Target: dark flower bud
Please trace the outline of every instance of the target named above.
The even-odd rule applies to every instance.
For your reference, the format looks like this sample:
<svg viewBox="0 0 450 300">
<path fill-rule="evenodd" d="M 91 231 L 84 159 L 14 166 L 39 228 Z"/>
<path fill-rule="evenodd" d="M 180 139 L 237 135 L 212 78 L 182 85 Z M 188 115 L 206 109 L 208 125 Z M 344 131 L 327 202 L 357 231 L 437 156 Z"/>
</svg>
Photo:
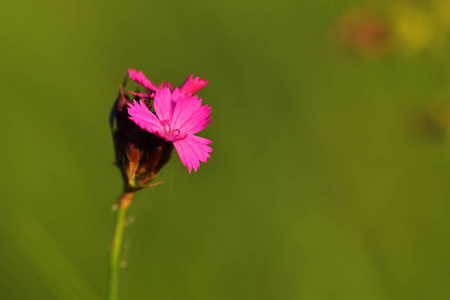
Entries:
<svg viewBox="0 0 450 300">
<path fill-rule="evenodd" d="M 119 94 L 112 109 L 110 117 L 110 124 L 114 142 L 116 160 L 116 164 L 121 171 L 124 180 L 126 192 L 131 192 L 148 187 L 150 183 L 156 176 L 161 167 L 169 160 L 173 147 L 173 143 L 167 141 L 139 128 L 134 122 L 129 119 L 129 115 L 127 111 L 128 104 L 130 100 L 124 89 L 124 83 L 120 88 Z"/>
</svg>

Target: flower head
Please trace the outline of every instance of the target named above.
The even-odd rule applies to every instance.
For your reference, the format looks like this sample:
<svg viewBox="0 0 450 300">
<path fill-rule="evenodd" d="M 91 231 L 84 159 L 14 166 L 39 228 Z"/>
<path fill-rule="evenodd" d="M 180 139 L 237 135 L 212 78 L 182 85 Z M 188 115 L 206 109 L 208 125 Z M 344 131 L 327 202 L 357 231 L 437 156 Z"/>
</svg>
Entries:
<svg viewBox="0 0 450 300">
<path fill-rule="evenodd" d="M 167 86 L 155 92 L 154 101 L 154 114 L 142 100 L 138 103 L 136 100 L 132 103 L 128 103 L 128 112 L 132 121 L 141 128 L 174 145 L 184 166 L 186 166 L 191 174 L 192 169 L 196 172 L 200 166 L 200 162 L 206 162 L 210 152 L 212 152 L 212 148 L 207 145 L 213 141 L 194 135 L 206 127 L 210 118 L 211 108 L 207 105 L 202 105 L 202 99 L 191 95 L 191 91 L 197 91 L 198 86 L 207 83 L 201 83 L 197 76 L 195 80 L 190 79 L 188 83 L 183 84 L 184 90 L 177 88 L 172 92 Z"/>
</svg>

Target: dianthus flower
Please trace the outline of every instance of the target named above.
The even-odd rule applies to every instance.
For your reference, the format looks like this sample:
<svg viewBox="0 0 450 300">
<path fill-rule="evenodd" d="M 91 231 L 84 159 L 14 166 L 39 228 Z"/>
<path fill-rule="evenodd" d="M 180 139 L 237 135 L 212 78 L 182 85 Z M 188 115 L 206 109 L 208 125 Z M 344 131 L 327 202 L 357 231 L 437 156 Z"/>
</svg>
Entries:
<svg viewBox="0 0 450 300">
<path fill-rule="evenodd" d="M 143 98 L 154 98 L 157 91 L 167 86 L 172 90 L 173 88 L 172 84 L 168 82 L 163 82 L 157 86 L 149 80 L 145 76 L 142 71 L 138 71 L 134 69 L 129 69 L 128 71 L 129 77 L 140 85 L 147 89 L 147 93 L 137 93 L 129 91 L 134 95 Z M 208 84 L 208 80 L 201 79 L 198 75 L 195 79 L 191 73 L 180 88 L 179 88 L 180 92 L 184 92 L 186 94 L 194 94 L 204 87 Z"/>
<path fill-rule="evenodd" d="M 183 165 L 187 167 L 190 174 L 192 169 L 196 172 L 200 166 L 200 162 L 206 162 L 210 152 L 212 152 L 212 148 L 207 145 L 213 141 L 194 135 L 206 127 L 210 119 L 211 108 L 207 105 L 202 105 L 202 100 L 191 94 L 202 88 L 208 82 L 198 79 L 193 79 L 191 74 L 181 88 L 176 88 L 172 93 L 168 86 L 155 90 L 153 107 L 156 114 L 149 110 L 149 106 L 141 100 L 139 104 L 135 99 L 133 103 L 128 103 L 128 112 L 132 121 L 141 128 L 169 142 L 173 143 L 177 151 Z M 140 80 L 149 87 L 152 87 L 146 80 Z"/>
<path fill-rule="evenodd" d="M 117 220 L 111 249 L 110 276 L 108 299 L 118 299 L 118 273 L 123 233 L 126 222 L 126 213 L 132 203 L 133 195 L 139 190 L 153 186 L 159 183 L 150 184 L 160 170 L 168 161 L 175 147 L 182 162 L 188 169 L 189 173 L 197 171 L 201 162 L 206 162 L 212 149 L 209 145 L 212 141 L 195 135 L 206 127 L 210 119 L 211 107 L 202 104 L 202 99 L 193 94 L 202 88 L 207 84 L 207 80 L 203 80 L 198 77 L 194 78 L 192 74 L 188 77 L 181 87 L 174 89 L 170 83 L 163 83 L 157 86 L 147 79 L 142 72 L 130 69 L 129 74 L 130 78 L 146 88 L 147 94 L 131 93 L 136 96 L 132 101 L 125 90 L 128 76 L 120 86 L 119 94 L 112 108 L 110 116 L 110 123 L 114 144 L 117 165 L 121 171 L 124 181 L 124 191 L 117 204 Z"/>
</svg>

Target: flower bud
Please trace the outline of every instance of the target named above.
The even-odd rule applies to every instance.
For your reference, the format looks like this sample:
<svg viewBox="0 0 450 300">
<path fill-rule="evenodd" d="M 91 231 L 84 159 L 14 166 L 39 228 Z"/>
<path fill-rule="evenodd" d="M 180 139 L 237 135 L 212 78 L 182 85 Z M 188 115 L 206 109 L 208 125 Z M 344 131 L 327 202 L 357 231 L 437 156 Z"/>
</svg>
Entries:
<svg viewBox="0 0 450 300">
<path fill-rule="evenodd" d="M 116 164 L 121 171 L 124 181 L 126 192 L 134 191 L 148 187 L 150 182 L 154 179 L 162 166 L 169 160 L 173 147 L 173 143 L 167 141 L 139 128 L 134 122 L 129 119 L 129 115 L 127 111 L 127 106 L 130 100 L 122 85 L 121 84 L 119 94 L 111 111 L 110 120 L 111 129 L 113 136 L 116 159 Z"/>
</svg>

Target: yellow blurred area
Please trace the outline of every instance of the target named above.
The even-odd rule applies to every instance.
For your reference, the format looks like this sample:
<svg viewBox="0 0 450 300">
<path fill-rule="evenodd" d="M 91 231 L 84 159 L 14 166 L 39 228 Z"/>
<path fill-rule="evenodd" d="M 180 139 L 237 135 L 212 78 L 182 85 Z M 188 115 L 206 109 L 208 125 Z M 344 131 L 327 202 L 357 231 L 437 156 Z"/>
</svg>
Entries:
<svg viewBox="0 0 450 300">
<path fill-rule="evenodd" d="M 439 23 L 436 21 L 436 17 L 430 12 L 416 5 L 406 2 L 398 2 L 388 6 L 389 12 L 395 36 L 396 42 L 401 51 L 405 51 L 408 54 L 416 54 L 432 44 L 436 38 Z"/>
<path fill-rule="evenodd" d="M 351 53 L 355 53 L 363 57 L 373 58 L 382 57 L 392 54 L 406 55 L 408 57 L 427 51 L 439 50 L 446 46 L 450 37 L 450 0 L 434 0 L 421 2 L 413 1 L 390 1 L 382 2 L 377 5 L 368 5 L 350 9 L 344 13 L 337 21 L 332 30 L 332 37 L 339 48 Z"/>
<path fill-rule="evenodd" d="M 434 0 L 432 3 L 432 9 L 435 14 L 437 18 L 437 22 L 439 22 L 440 26 L 441 26 L 447 30 L 450 30 L 450 0 Z"/>
</svg>

